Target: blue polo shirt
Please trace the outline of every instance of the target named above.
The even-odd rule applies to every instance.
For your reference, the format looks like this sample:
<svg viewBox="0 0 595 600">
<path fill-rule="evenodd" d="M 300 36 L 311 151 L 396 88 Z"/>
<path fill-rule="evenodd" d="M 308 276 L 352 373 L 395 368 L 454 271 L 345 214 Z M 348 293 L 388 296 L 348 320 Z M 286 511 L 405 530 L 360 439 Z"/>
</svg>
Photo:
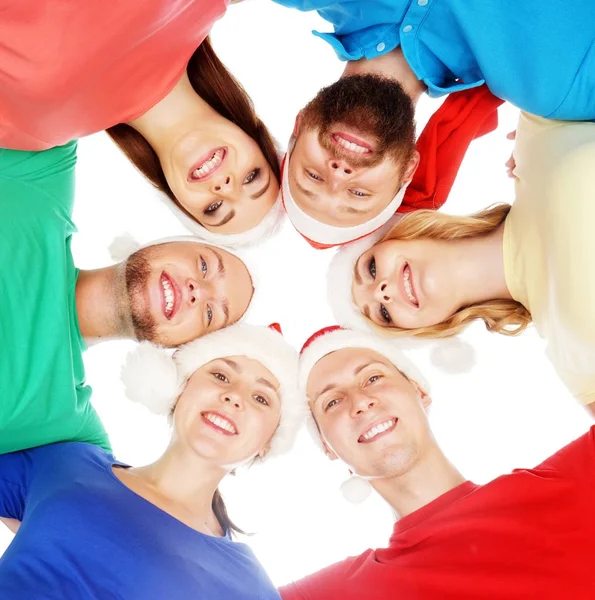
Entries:
<svg viewBox="0 0 595 600">
<path fill-rule="evenodd" d="M 213 537 L 194 530 L 130 490 L 113 474 L 112 465 L 124 466 L 102 449 L 92 444 L 72 442 L 41 446 L 35 449 L 0 455 L 0 516 L 23 521 L 14 539 L 0 560 L 0 599 L 5 600 L 116 600 L 280 600 L 278 593 L 249 547 L 227 537 Z"/>
<path fill-rule="evenodd" d="M 486 83 L 493 94 L 532 114 L 562 120 L 595 120 L 595 0 L 417 0 L 273 0 L 280 4 L 304 11 L 317 10 L 318 14 L 333 25 L 335 33 L 313 33 L 330 43 L 341 60 L 371 59 L 401 46 L 403 53 L 416 76 L 427 85 L 429 96 L 436 97 Z"/>
</svg>

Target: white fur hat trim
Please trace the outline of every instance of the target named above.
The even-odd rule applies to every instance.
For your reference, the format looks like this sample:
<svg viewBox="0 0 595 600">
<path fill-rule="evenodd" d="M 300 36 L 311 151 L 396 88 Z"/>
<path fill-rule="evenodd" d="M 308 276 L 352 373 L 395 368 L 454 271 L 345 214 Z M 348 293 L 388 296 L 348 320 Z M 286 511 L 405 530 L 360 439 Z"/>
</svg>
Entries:
<svg viewBox="0 0 595 600">
<path fill-rule="evenodd" d="M 144 342 L 129 354 L 122 372 L 128 398 L 145 405 L 158 414 L 169 414 L 188 380 L 200 367 L 218 358 L 241 355 L 257 360 L 279 380 L 282 403 L 280 423 L 273 437 L 267 458 L 282 454 L 290 449 L 306 414 L 303 402 L 297 391 L 296 380 L 298 364 L 297 354 L 278 332 L 270 328 L 241 324 L 236 324 L 193 341 L 179 348 L 172 356 L 165 350 Z M 175 378 L 171 365 L 175 366 Z M 154 348 L 150 352 L 147 347 Z"/>
<path fill-rule="evenodd" d="M 417 368 L 404 353 L 400 347 L 399 340 L 381 338 L 368 332 L 345 329 L 337 329 L 322 334 L 310 342 L 302 351 L 299 362 L 298 384 L 303 398 L 307 398 L 306 391 L 309 374 L 318 361 L 327 355 L 335 351 L 347 348 L 366 348 L 377 352 L 389 360 L 392 364 L 409 378 L 414 381 L 425 391 L 429 393 L 429 384 Z"/>
<path fill-rule="evenodd" d="M 290 143 L 290 149 L 286 155 L 283 163 L 281 177 L 282 181 L 281 186 L 284 206 L 290 221 L 298 232 L 308 239 L 316 243 L 330 246 L 346 244 L 369 234 L 375 231 L 393 217 L 401 204 L 408 184 L 402 185 L 394 197 L 379 215 L 359 225 L 348 227 L 340 227 L 323 223 L 310 216 L 299 207 L 292 196 L 289 184 L 289 166 L 291 149 L 293 145 L 293 139 Z"/>
</svg>

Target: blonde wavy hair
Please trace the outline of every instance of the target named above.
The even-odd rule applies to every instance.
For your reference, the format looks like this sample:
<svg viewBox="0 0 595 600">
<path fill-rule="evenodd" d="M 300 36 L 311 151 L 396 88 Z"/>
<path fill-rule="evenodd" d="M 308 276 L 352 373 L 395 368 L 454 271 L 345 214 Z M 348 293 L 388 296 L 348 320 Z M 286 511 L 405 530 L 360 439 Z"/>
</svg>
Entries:
<svg viewBox="0 0 595 600">
<path fill-rule="evenodd" d="M 400 219 L 377 244 L 390 240 L 411 240 L 422 239 L 445 240 L 459 240 L 483 236 L 491 233 L 504 222 L 511 208 L 510 204 L 498 203 L 470 216 L 453 216 L 433 210 L 418 210 L 407 214 Z M 462 307 L 445 321 L 431 326 L 412 329 L 403 329 L 395 327 L 383 328 L 368 320 L 376 331 L 385 336 L 395 337 L 405 335 L 423 338 L 445 338 L 458 334 L 473 321 L 482 319 L 489 331 L 511 336 L 520 334 L 532 321 L 531 313 L 520 303 L 514 300 L 502 299 L 493 299 L 475 304 Z"/>
</svg>

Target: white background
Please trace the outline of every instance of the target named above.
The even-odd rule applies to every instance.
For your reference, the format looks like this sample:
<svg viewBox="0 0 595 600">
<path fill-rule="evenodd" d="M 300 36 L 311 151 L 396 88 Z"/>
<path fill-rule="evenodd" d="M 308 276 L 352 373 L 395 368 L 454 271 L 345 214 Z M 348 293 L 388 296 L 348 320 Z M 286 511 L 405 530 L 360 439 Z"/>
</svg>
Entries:
<svg viewBox="0 0 595 600">
<path fill-rule="evenodd" d="M 488 333 L 480 324 L 469 329 L 464 336 L 477 350 L 477 363 L 471 374 L 447 376 L 430 367 L 426 355 L 419 352 L 413 356 L 433 385 L 431 422 L 439 443 L 452 461 L 469 478 L 480 484 L 516 467 L 531 467 L 588 429 L 590 421 L 561 384 L 543 354 L 543 343 L 532 329 L 515 339 Z M 276 585 L 296 579 L 330 563 L 387 542 L 394 517 L 377 496 L 357 508 L 344 502 L 337 488 L 348 472 L 341 465 L 325 460 L 304 432 L 291 456 L 231 478 L 223 487 L 230 514 L 240 527 L 256 534 L 248 539 Z M 234 5 L 212 31 L 214 49 L 251 94 L 260 113 L 278 140 L 287 142 L 297 110 L 323 86 L 338 78 L 344 68 L 328 45 L 310 34 L 312 28 L 330 32 L 330 26 L 312 13 L 303 14 L 263 0 L 256 0 Z M 127 230 L 142 241 L 185 232 L 156 197 L 155 192 L 120 154 L 104 133 L 80 141 L 74 220 L 80 230 L 72 246 L 78 268 L 102 267 L 110 262 L 107 246 L 117 234 Z M 287 223 L 280 235 L 252 252 L 258 266 L 258 290 L 250 321 L 257 325 L 279 320 L 289 341 L 298 348 L 315 329 L 334 323 L 326 301 L 325 273 L 332 251 L 313 251 Z M 139 466 L 157 458 L 169 440 L 167 424 L 124 399 L 118 371 L 132 342 L 110 342 L 90 349 L 85 356 L 88 381 L 94 389 L 93 400 L 111 437 L 118 459 Z M 498 201 L 513 202 L 513 182 L 506 178 L 504 164 L 513 147 L 504 135 L 514 128 L 518 111 L 507 105 L 500 110 L 500 127 L 494 133 L 473 143 L 444 210 L 457 214 L 469 213 Z M 439 102 L 424 97 L 418 106 L 418 127 L 422 127 Z M 0 554 L 10 542 L 12 535 L 0 529 Z"/>
</svg>

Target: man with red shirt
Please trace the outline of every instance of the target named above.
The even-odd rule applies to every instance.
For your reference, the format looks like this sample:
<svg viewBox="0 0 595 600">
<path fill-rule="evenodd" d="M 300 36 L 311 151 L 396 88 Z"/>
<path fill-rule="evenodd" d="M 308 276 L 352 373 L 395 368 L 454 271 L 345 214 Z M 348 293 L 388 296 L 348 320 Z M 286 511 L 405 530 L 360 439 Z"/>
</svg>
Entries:
<svg viewBox="0 0 595 600">
<path fill-rule="evenodd" d="M 466 480 L 442 453 L 431 432 L 426 413 L 431 400 L 423 377 L 392 342 L 366 334 L 331 327 L 312 336 L 301 353 L 300 379 L 327 455 L 344 461 L 360 481 L 367 480 L 399 515 L 387 548 L 371 550 L 331 566 L 279 590 L 284 600 L 419 599 L 461 600 L 468 599 L 591 599 L 595 597 L 593 561 L 595 554 L 595 427 L 533 469 L 520 469 L 480 486 Z"/>
</svg>

